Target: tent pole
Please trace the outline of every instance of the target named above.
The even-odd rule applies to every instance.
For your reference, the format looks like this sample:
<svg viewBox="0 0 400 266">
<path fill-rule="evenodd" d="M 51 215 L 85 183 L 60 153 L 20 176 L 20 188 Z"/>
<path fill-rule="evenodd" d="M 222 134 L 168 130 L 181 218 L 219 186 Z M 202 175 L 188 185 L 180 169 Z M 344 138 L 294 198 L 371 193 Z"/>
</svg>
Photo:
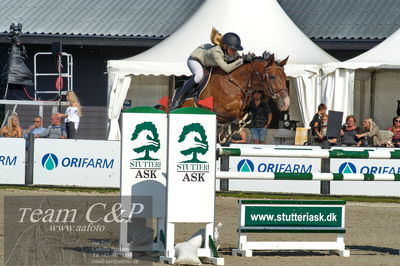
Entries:
<svg viewBox="0 0 400 266">
<path fill-rule="evenodd" d="M 374 104 L 375 94 L 376 76 L 376 71 L 372 71 L 371 76 L 371 87 L 370 98 L 371 102 L 370 107 L 370 114 L 372 119 L 375 120 L 374 113 L 374 108 L 375 102 Z"/>
</svg>

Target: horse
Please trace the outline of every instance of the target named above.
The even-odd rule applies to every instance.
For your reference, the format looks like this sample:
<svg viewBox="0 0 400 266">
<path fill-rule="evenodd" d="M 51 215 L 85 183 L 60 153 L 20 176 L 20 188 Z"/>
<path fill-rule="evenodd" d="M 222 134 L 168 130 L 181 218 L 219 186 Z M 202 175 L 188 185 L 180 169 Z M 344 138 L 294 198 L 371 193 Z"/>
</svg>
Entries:
<svg viewBox="0 0 400 266">
<path fill-rule="evenodd" d="M 188 98 L 183 102 L 182 107 L 197 106 L 197 101 L 212 96 L 214 101 L 214 112 L 216 113 L 218 125 L 218 140 L 223 143 L 229 140 L 231 136 L 249 123 L 247 112 L 247 108 L 251 100 L 253 91 L 260 90 L 267 96 L 273 99 L 277 104 L 280 111 L 287 111 L 289 107 L 290 101 L 286 84 L 286 75 L 284 71 L 284 66 L 287 62 L 289 57 L 281 61 L 275 59 L 274 54 L 264 52 L 262 57 L 255 57 L 230 73 L 226 73 L 218 67 L 213 69 L 208 82 L 196 100 L 193 98 Z"/>
</svg>

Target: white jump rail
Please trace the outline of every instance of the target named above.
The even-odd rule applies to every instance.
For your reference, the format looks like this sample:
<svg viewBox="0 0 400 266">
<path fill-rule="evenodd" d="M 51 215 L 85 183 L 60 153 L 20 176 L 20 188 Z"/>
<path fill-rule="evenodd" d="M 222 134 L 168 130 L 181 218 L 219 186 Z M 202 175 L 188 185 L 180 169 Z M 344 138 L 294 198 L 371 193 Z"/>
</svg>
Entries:
<svg viewBox="0 0 400 266">
<path fill-rule="evenodd" d="M 330 173 L 283 173 L 261 172 L 239 172 L 217 171 L 216 176 L 217 179 L 228 179 L 251 180 L 310 180 L 333 181 L 400 181 L 400 174 L 366 174 L 356 173 L 352 174 Z"/>
<path fill-rule="evenodd" d="M 286 150 L 247 148 L 231 148 L 217 146 L 217 154 L 220 156 L 240 156 L 263 157 L 284 157 L 307 158 L 320 158 L 322 159 L 333 158 L 376 159 L 400 159 L 400 151 L 383 150 L 363 151 L 347 151 L 338 149 L 332 150 Z"/>
</svg>

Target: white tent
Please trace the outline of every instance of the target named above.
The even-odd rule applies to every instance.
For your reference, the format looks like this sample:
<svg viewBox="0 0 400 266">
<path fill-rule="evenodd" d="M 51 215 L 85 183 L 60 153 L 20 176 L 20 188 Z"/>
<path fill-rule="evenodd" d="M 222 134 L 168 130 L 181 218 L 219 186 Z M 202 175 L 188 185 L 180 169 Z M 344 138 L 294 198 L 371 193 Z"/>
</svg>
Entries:
<svg viewBox="0 0 400 266">
<path fill-rule="evenodd" d="M 337 82 L 336 89 L 343 89 L 340 87 L 353 87 L 355 96 L 345 99 L 355 106 L 354 113 L 360 120 L 371 116 L 382 129 L 391 126 L 392 122 L 392 117 L 396 115 L 397 100 L 400 100 L 399 90 L 400 78 L 400 53 L 398 52 L 400 45 L 400 28 L 383 42 L 366 52 L 358 56 L 344 62 L 327 63 L 323 65 L 323 70 L 326 76 L 321 83 Z M 355 81 L 345 78 L 355 72 Z"/>
<path fill-rule="evenodd" d="M 234 32 L 241 36 L 244 52 L 252 52 L 260 56 L 266 50 L 275 53 L 276 57 L 282 59 L 289 55 L 289 63 L 285 68 L 286 74 L 295 80 L 294 84 L 299 100 L 299 108 L 303 121 L 307 123 L 315 112 L 320 99 L 320 85 L 319 81 L 320 65 L 330 62 L 338 62 L 317 46 L 304 35 L 290 19 L 275 0 L 207 0 L 186 23 L 167 39 L 154 47 L 136 56 L 121 60 L 114 60 L 108 61 L 108 69 L 110 85 L 109 98 L 109 109 L 108 114 L 110 121 L 109 139 L 119 139 L 120 135 L 118 124 L 118 120 L 124 100 L 130 87 L 134 87 L 137 80 L 133 78 L 138 75 L 169 76 L 191 75 L 186 63 L 187 58 L 194 49 L 201 44 L 210 42 L 209 38 L 212 26 L 216 28 L 222 33 Z"/>
<path fill-rule="evenodd" d="M 323 69 L 325 73 L 330 73 L 334 71 L 339 68 L 348 69 L 359 69 L 376 68 L 385 69 L 400 68 L 400 55 L 399 51 L 400 43 L 400 29 L 399 29 L 383 42 L 373 48 L 358 56 L 343 62 L 337 62 L 327 63 L 323 65 Z"/>
</svg>

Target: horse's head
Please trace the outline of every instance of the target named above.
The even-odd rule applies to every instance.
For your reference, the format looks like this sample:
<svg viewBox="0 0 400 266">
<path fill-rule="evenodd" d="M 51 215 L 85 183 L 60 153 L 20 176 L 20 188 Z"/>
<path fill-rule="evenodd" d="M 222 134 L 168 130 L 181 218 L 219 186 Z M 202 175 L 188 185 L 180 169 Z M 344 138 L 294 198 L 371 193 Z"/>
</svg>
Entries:
<svg viewBox="0 0 400 266">
<path fill-rule="evenodd" d="M 254 72 L 251 78 L 251 83 L 252 89 L 262 90 L 265 94 L 274 99 L 277 104 L 280 111 L 287 111 L 289 107 L 290 101 L 288 94 L 288 90 L 286 86 L 286 75 L 284 71 L 284 65 L 288 62 L 288 57 L 281 61 L 275 61 L 275 55 L 264 52 L 262 59 L 256 59 L 250 63 L 253 65 Z"/>
</svg>

